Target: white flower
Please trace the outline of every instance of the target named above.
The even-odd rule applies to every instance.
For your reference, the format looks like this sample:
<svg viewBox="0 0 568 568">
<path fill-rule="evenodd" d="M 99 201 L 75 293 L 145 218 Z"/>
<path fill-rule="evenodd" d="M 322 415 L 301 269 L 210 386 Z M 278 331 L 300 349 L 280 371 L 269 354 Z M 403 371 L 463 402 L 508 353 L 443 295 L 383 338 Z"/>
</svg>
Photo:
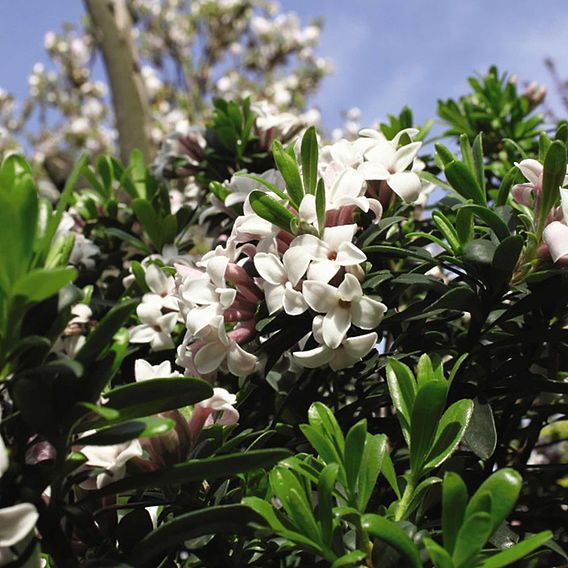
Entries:
<svg viewBox="0 0 568 568">
<path fill-rule="evenodd" d="M 207 411 L 209 415 L 217 413 L 216 423 L 222 425 L 229 425 L 237 423 L 239 419 L 239 413 L 234 406 L 236 402 L 236 395 L 229 393 L 225 388 L 213 388 L 213 396 L 196 404 L 194 408 L 194 412 L 198 409 L 203 409 Z M 213 423 L 213 417 L 210 416 L 210 422 Z M 206 425 L 208 424 L 206 420 Z"/>
<path fill-rule="evenodd" d="M 362 329 L 369 330 L 376 328 L 381 321 L 387 309 L 385 305 L 363 294 L 361 286 L 357 278 L 351 274 L 346 274 L 338 289 L 326 283 L 313 280 L 306 280 L 303 285 L 303 292 L 305 300 L 314 311 L 325 314 L 322 325 L 322 341 L 329 347 L 333 349 L 338 347 L 342 342 L 352 323 Z"/>
<path fill-rule="evenodd" d="M 299 274 L 295 269 L 291 258 L 288 254 L 290 249 L 284 254 L 282 262 L 275 254 L 258 252 L 254 258 L 254 263 L 257 270 L 260 275 L 265 281 L 263 286 L 266 302 L 270 316 L 284 307 L 285 312 L 291 315 L 298 315 L 306 311 L 308 307 L 303 297 L 302 293 L 294 289 L 303 274 Z"/>
<path fill-rule="evenodd" d="M 405 171 L 412 163 L 422 144 L 421 142 L 412 142 L 397 149 L 396 147 L 401 134 L 400 132 L 396 139 L 391 141 L 379 141 L 365 153 L 365 162 L 359 166 L 357 170 L 365 180 L 384 180 L 395 193 L 408 204 L 417 200 L 421 192 L 422 186 L 420 178 L 415 172 Z"/>
<path fill-rule="evenodd" d="M 136 326 L 130 330 L 130 343 L 150 343 L 152 350 L 156 351 L 173 348 L 174 346 L 171 336 L 173 331 L 178 317 L 178 313 L 170 313 L 163 315 L 161 309 L 161 304 L 155 301 L 142 302 L 137 308 L 137 314 L 142 323 Z"/>
<path fill-rule="evenodd" d="M 164 361 L 157 365 L 152 365 L 143 359 L 137 359 L 134 366 L 135 378 L 136 381 L 141 381 L 149 379 L 160 378 L 179 377 L 182 375 L 177 371 L 172 371 L 170 361 Z"/>
<path fill-rule="evenodd" d="M 543 240 L 548 246 L 553 262 L 557 262 L 568 254 L 568 226 L 558 221 L 554 221 L 546 226 L 543 232 Z"/>
<path fill-rule="evenodd" d="M 325 228 L 321 239 L 309 234 L 302 235 L 293 240 L 288 250 L 284 256 L 288 256 L 288 263 L 294 267 L 294 273 L 302 276 L 307 272 L 308 279 L 327 282 L 335 276 L 340 268 L 360 264 L 366 260 L 366 255 L 351 242 L 357 229 L 357 225 L 351 224 Z"/>
<path fill-rule="evenodd" d="M 356 170 L 352 168 L 346 168 L 340 174 L 335 177 L 333 182 L 330 187 L 326 187 L 326 210 L 332 210 L 347 206 L 354 206 L 360 209 L 364 212 L 373 211 L 377 220 L 382 216 L 382 207 L 376 199 L 371 199 L 364 196 L 366 189 L 365 178 Z"/>
<path fill-rule="evenodd" d="M 310 350 L 297 352 L 293 353 L 294 360 L 300 365 L 307 368 L 317 368 L 322 367 L 327 364 L 335 371 L 340 370 L 353 365 L 359 361 L 369 353 L 377 343 L 377 334 L 374 332 L 353 337 L 346 337 L 336 349 L 332 349 L 324 344 Z"/>
<path fill-rule="evenodd" d="M 262 183 L 243 175 L 234 175 L 229 182 L 224 185 L 230 190 L 230 194 L 226 197 L 224 202 L 226 206 L 232 206 L 244 202 L 250 193 L 254 190 L 266 191 L 267 188 Z M 259 174 L 252 174 L 275 186 L 284 192 L 285 189 L 285 183 L 279 171 L 275 169 L 270 169 L 263 173 Z"/>
<path fill-rule="evenodd" d="M 86 466 L 95 468 L 103 468 L 106 470 L 93 478 L 86 479 L 80 486 L 85 489 L 99 489 L 115 481 L 122 479 L 125 475 L 127 462 L 134 457 L 141 457 L 143 454 L 143 449 L 138 439 L 120 444 L 108 446 L 84 446 L 80 451 L 87 459 Z"/>
<path fill-rule="evenodd" d="M 251 373 L 256 366 L 257 358 L 244 350 L 232 339 L 228 337 L 225 328 L 223 316 L 215 316 L 209 324 L 198 331 L 194 336 L 203 343 L 195 352 L 193 359 L 194 366 L 200 374 L 208 374 L 217 370 L 225 362 L 229 372 L 237 376 L 245 376 Z"/>
<path fill-rule="evenodd" d="M 178 311 L 178 300 L 174 297 L 175 283 L 174 278 L 154 264 L 150 264 L 146 269 L 145 274 L 145 281 L 151 292 L 143 295 L 143 303 L 153 303 L 158 304 L 163 308 L 174 311 Z"/>
</svg>

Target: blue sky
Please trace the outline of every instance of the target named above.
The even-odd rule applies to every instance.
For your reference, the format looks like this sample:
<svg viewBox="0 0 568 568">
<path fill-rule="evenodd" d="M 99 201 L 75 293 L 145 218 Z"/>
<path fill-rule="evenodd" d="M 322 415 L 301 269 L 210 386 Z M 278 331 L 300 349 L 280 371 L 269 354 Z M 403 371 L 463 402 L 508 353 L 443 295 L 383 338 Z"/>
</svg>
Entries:
<svg viewBox="0 0 568 568">
<path fill-rule="evenodd" d="M 320 53 L 334 61 L 335 74 L 326 80 L 314 102 L 322 111 L 324 123 L 329 128 L 340 124 L 340 112 L 354 106 L 361 108 L 364 124 L 410 104 L 420 122 L 434 115 L 437 97 L 456 97 L 467 90 L 466 76 L 475 71 L 484 71 L 492 63 L 518 75 L 520 82 L 531 80 L 551 83 L 542 60 L 549 55 L 554 58 L 562 75 L 568 77 L 568 0 L 409 0 L 397 2 L 382 0 L 283 0 L 281 4 L 285 10 L 295 10 L 304 21 L 321 15 L 325 21 Z M 43 39 L 47 30 L 58 29 L 62 21 L 78 22 L 84 12 L 81 0 L 0 0 L 0 86 L 22 96 L 27 92 L 27 75 L 36 61 L 44 61 Z M 551 88 L 550 105 L 559 110 L 558 99 Z"/>
</svg>

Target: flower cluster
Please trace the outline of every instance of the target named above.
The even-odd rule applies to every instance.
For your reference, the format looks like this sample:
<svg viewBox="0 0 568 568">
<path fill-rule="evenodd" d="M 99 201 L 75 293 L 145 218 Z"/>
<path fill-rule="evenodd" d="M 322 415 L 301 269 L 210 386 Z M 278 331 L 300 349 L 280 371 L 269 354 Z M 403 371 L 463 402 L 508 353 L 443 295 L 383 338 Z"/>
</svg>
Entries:
<svg viewBox="0 0 568 568">
<path fill-rule="evenodd" d="M 408 202 L 417 200 L 426 187 L 417 174 L 411 170 L 421 143 L 412 139 L 419 133 L 414 129 L 403 130 L 390 141 L 378 131 L 366 129 L 353 142 L 345 139 L 319 149 L 315 132 L 312 127 L 298 140 L 297 147 L 310 144 L 320 158 L 311 163 L 293 156 L 276 143 L 273 150 L 278 168 L 254 174 L 239 173 L 224 183 L 225 199 L 213 198 L 213 207 L 202 214 L 202 220 L 213 211 L 223 212 L 234 219 L 230 233 L 216 247 L 199 258 L 172 262 L 176 271 L 153 264 L 146 266 L 145 281 L 149 290 L 136 310 L 141 323 L 130 330 L 132 343 L 149 343 L 154 351 L 176 348 L 178 364 L 190 375 L 212 378 L 218 370 L 242 377 L 261 369 L 267 360 L 265 345 L 271 345 L 271 338 L 295 324 L 304 332 L 280 355 L 292 364 L 314 369 L 329 364 L 335 371 L 353 365 L 369 353 L 378 342 L 377 328 L 388 308 L 381 302 L 363 292 L 366 256 L 356 242 L 366 222 L 379 222 L 383 210 L 397 195 Z M 185 331 L 181 344 L 175 345 L 175 330 L 179 323 Z M 319 183 L 305 179 L 309 168 L 321 178 Z M 265 327 L 260 323 L 267 319 L 273 322 Z"/>
</svg>

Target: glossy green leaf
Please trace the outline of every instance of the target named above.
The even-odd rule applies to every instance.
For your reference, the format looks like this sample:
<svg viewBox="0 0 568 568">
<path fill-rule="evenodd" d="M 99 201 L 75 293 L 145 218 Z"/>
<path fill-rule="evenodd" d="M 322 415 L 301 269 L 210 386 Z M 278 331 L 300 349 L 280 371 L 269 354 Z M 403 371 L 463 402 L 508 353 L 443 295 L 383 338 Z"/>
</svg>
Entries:
<svg viewBox="0 0 568 568">
<path fill-rule="evenodd" d="M 351 427 L 347 434 L 345 441 L 345 466 L 348 488 L 353 493 L 354 493 L 365 446 L 367 435 L 367 421 L 363 419 Z"/>
<path fill-rule="evenodd" d="M 207 479 L 225 479 L 233 475 L 262 468 L 269 468 L 290 455 L 290 451 L 283 449 L 264 449 L 262 450 L 253 450 L 243 453 L 226 454 L 202 459 L 193 459 L 158 471 L 141 474 L 129 477 L 110 484 L 101 489 L 90 492 L 84 501 L 95 501 L 107 495 L 113 495 L 143 488 L 156 487 L 162 487 L 174 484 L 185 483 Z"/>
<path fill-rule="evenodd" d="M 453 472 L 446 472 L 443 482 L 442 491 L 442 520 L 443 540 L 445 549 L 451 554 L 453 554 L 458 533 L 463 523 L 466 508 L 468 500 L 468 494 L 466 485 L 462 478 L 457 474 Z"/>
<path fill-rule="evenodd" d="M 476 492 L 472 497 L 466 509 L 466 517 L 474 510 L 478 508 L 478 502 L 486 492 L 492 497 L 492 509 L 491 513 L 492 527 L 492 533 L 501 525 L 513 508 L 518 498 L 522 484 L 522 479 L 519 473 L 514 470 L 508 468 L 504 468 L 493 473 L 489 478 L 484 481 Z"/>
<path fill-rule="evenodd" d="M 159 218 L 151 203 L 147 200 L 142 198 L 133 199 L 132 208 L 138 220 L 142 226 L 145 232 L 157 250 L 161 250 L 163 242 L 162 230 Z"/>
<path fill-rule="evenodd" d="M 354 550 L 342 556 L 336 560 L 332 563 L 331 568 L 342 568 L 346 567 L 351 568 L 354 566 L 358 566 L 367 557 L 366 553 L 360 550 Z"/>
<path fill-rule="evenodd" d="M 424 544 L 433 563 L 436 568 L 454 568 L 453 560 L 446 550 L 430 538 L 424 537 Z"/>
<path fill-rule="evenodd" d="M 310 425 L 322 431 L 325 435 L 334 445 L 339 455 L 342 456 L 344 451 L 345 445 L 344 437 L 340 427 L 332 411 L 325 405 L 319 402 L 315 402 L 310 407 L 308 411 L 308 418 Z"/>
<path fill-rule="evenodd" d="M 468 427 L 465 432 L 464 439 L 473 452 L 479 457 L 484 460 L 489 459 L 495 450 L 497 442 L 497 434 L 492 410 L 489 403 L 482 404 L 475 398 L 473 412 Z"/>
<path fill-rule="evenodd" d="M 391 398 L 397 412 L 397 416 L 401 425 L 407 444 L 410 440 L 410 421 L 416 395 L 417 388 L 416 381 L 412 372 L 406 365 L 391 357 L 388 361 L 387 370 L 387 381 Z"/>
<path fill-rule="evenodd" d="M 552 539 L 553 535 L 551 531 L 543 531 L 529 537 L 523 541 L 497 553 L 486 560 L 481 564 L 481 568 L 501 568 L 510 565 L 523 558 Z"/>
<path fill-rule="evenodd" d="M 424 463 L 432 448 L 437 426 L 446 404 L 448 389 L 447 383 L 441 382 L 431 382 L 421 386 L 417 393 L 411 419 L 410 452 L 410 463 L 412 472 L 417 475 L 421 472 Z"/>
<path fill-rule="evenodd" d="M 314 126 L 310 126 L 306 131 L 303 136 L 301 144 L 301 152 L 302 172 L 305 194 L 316 194 L 316 190 L 318 170 L 318 150 L 319 152 L 316 130 Z"/>
<path fill-rule="evenodd" d="M 82 446 L 102 446 L 120 444 L 134 439 L 160 435 L 165 433 L 172 429 L 175 424 L 173 420 L 157 417 L 148 417 L 119 423 L 111 426 L 102 428 L 92 434 L 78 438 L 74 444 Z"/>
<path fill-rule="evenodd" d="M 339 464 L 329 464 L 321 472 L 318 482 L 318 518 L 321 529 L 321 537 L 323 541 L 328 547 L 332 548 L 333 530 L 333 496 L 335 484 L 338 474 L 339 468 Z"/>
<path fill-rule="evenodd" d="M 86 366 L 97 359 L 105 352 L 108 345 L 108 339 L 113 336 L 120 329 L 132 312 L 137 304 L 137 300 L 129 300 L 117 304 L 109 311 L 87 338 L 86 342 L 76 355 L 75 359 Z"/>
<path fill-rule="evenodd" d="M 456 568 L 460 568 L 468 565 L 480 552 L 491 535 L 492 529 L 492 522 L 489 514 L 480 512 L 466 518 L 458 533 L 453 558 Z"/>
<path fill-rule="evenodd" d="M 370 535 L 380 540 L 385 542 L 397 550 L 403 556 L 407 559 L 410 565 L 416 568 L 420 568 L 422 564 L 417 548 L 407 534 L 395 523 L 383 517 L 373 514 L 367 514 L 362 517 L 362 526 Z"/>
<path fill-rule="evenodd" d="M 179 515 L 161 525 L 137 543 L 128 556 L 129 563 L 133 566 L 145 567 L 155 565 L 155 561 L 169 552 L 185 541 L 204 535 L 231 534 L 238 534 L 246 530 L 248 524 L 259 520 L 258 516 L 249 506 L 237 504 L 213 506 Z"/>
<path fill-rule="evenodd" d="M 59 290 L 72 281 L 77 277 L 77 269 L 69 267 L 65 268 L 61 267 L 50 269 L 36 269 L 29 272 L 23 276 L 14 284 L 13 293 L 14 295 L 22 298 L 26 304 L 40 302 L 56 294 Z"/>
<path fill-rule="evenodd" d="M 167 377 L 151 379 L 118 387 L 105 393 L 109 406 L 120 411 L 122 418 L 134 418 L 158 413 L 191 405 L 213 396 L 213 390 L 208 383 L 200 379 L 186 377 L 182 378 Z"/>
<path fill-rule="evenodd" d="M 316 191 L 316 212 L 318 223 L 318 229 L 322 235 L 325 226 L 326 216 L 326 196 L 325 185 L 321 177 L 318 181 Z"/>
<path fill-rule="evenodd" d="M 373 435 L 367 434 L 358 477 L 358 490 L 357 507 L 359 511 L 365 512 L 369 501 L 376 486 L 377 482 L 385 457 L 388 457 L 386 452 L 387 442 L 386 436 L 382 434 Z"/>
<path fill-rule="evenodd" d="M 249 199 L 250 204 L 255 213 L 267 221 L 287 232 L 292 232 L 292 222 L 297 219 L 286 207 L 275 200 L 263 191 L 256 190 L 250 193 Z"/>
<path fill-rule="evenodd" d="M 456 192 L 466 199 L 471 200 L 476 204 L 482 206 L 486 206 L 486 197 L 483 191 L 474 175 L 467 167 L 464 163 L 457 161 L 453 161 L 445 166 L 444 171 L 446 177 L 453 188 Z"/>
<path fill-rule="evenodd" d="M 426 459 L 423 470 L 428 471 L 440 465 L 449 457 L 459 444 L 469 423 L 473 409 L 473 405 L 472 401 L 463 399 L 452 404 L 444 413 L 438 423 L 434 440 L 431 446 L 431 450 Z"/>
<path fill-rule="evenodd" d="M 285 181 L 287 192 L 293 205 L 298 209 L 304 194 L 299 168 L 295 158 L 285 151 L 282 145 L 279 141 L 275 140 L 272 146 L 273 156 L 277 167 Z"/>
</svg>

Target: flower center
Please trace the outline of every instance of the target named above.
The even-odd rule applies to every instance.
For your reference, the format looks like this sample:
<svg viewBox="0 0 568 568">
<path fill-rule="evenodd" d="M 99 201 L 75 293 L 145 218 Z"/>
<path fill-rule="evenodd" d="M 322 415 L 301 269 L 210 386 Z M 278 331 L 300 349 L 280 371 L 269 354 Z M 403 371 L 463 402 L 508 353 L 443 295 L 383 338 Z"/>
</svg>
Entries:
<svg viewBox="0 0 568 568">
<path fill-rule="evenodd" d="M 332 260 L 336 260 L 337 256 L 337 252 L 335 251 L 330 251 L 327 256 L 328 259 L 334 261 Z"/>
<path fill-rule="evenodd" d="M 340 299 L 338 302 L 339 307 L 346 309 L 350 309 L 351 305 L 351 301 Z"/>
<path fill-rule="evenodd" d="M 153 327 L 154 331 L 159 332 L 161 332 L 162 331 L 160 326 L 158 325 L 154 325 Z"/>
</svg>

